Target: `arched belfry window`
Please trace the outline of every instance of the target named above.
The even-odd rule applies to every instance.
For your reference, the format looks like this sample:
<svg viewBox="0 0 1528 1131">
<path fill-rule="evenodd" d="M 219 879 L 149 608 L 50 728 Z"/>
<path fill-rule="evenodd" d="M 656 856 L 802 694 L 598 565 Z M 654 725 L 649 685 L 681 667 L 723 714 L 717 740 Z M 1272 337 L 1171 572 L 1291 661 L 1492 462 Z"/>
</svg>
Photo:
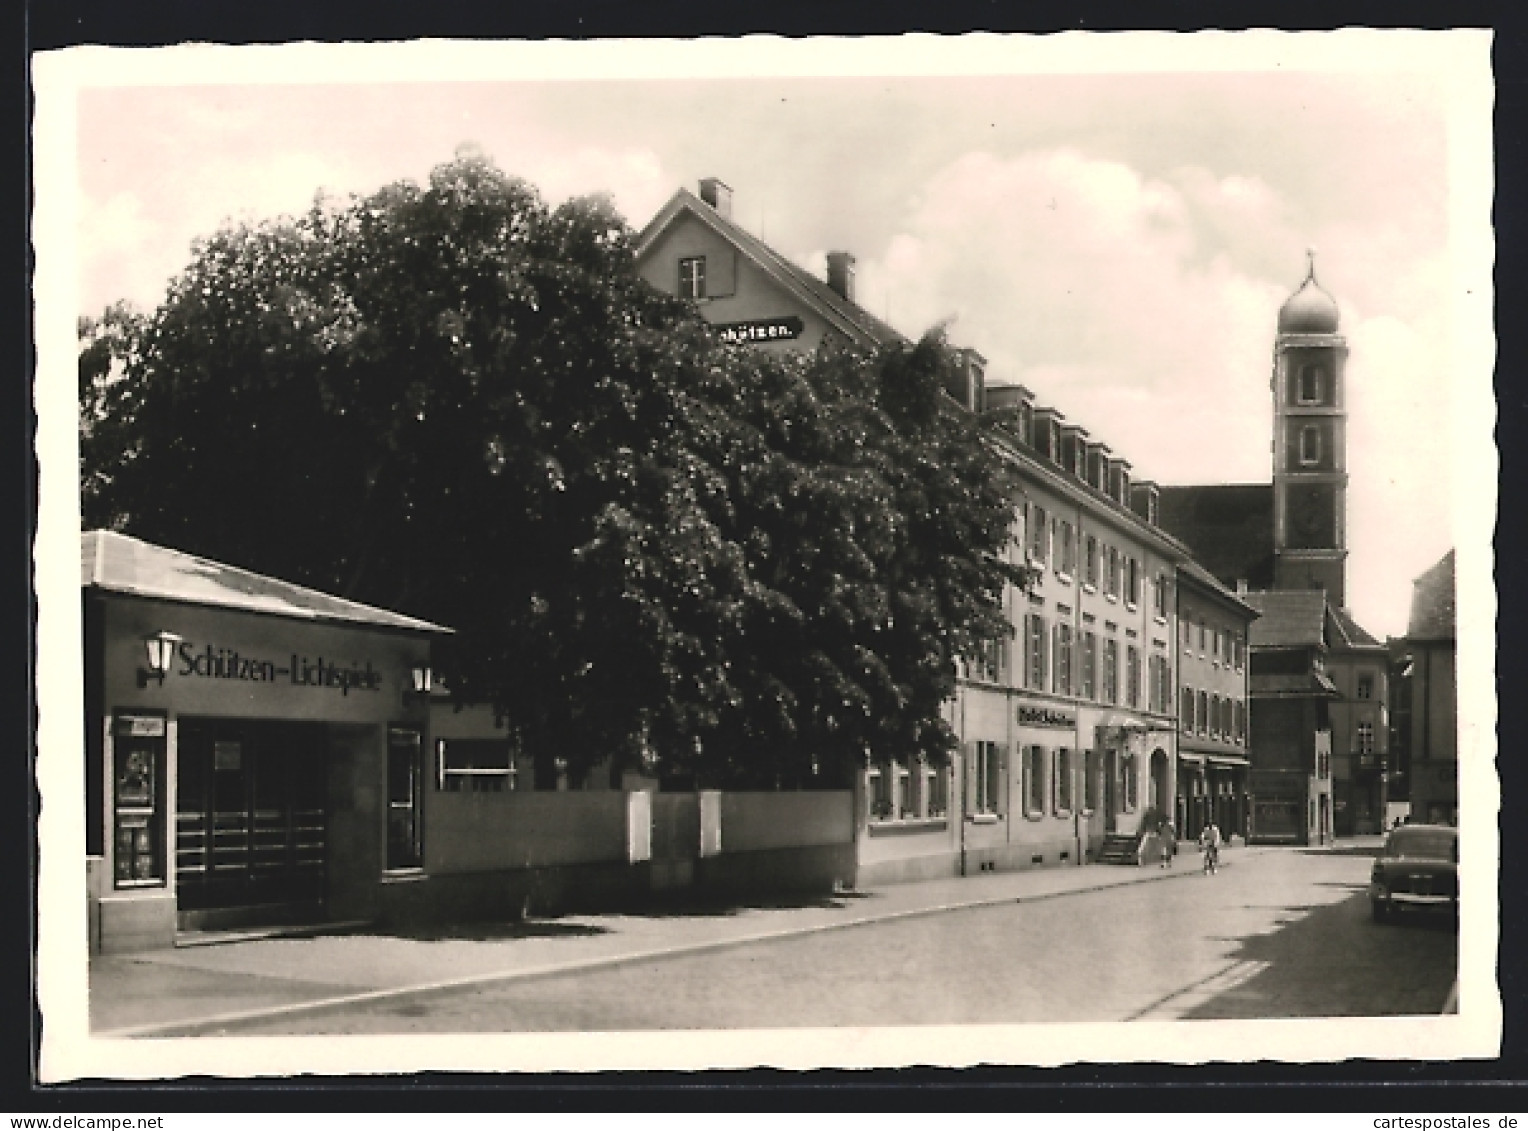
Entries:
<svg viewBox="0 0 1528 1131">
<path fill-rule="evenodd" d="M 1321 430 L 1315 426 L 1305 426 L 1300 430 L 1299 451 L 1299 457 L 1301 465 L 1312 465 L 1320 463 L 1322 457 L 1321 448 Z"/>
<path fill-rule="evenodd" d="M 1324 373 L 1320 366 L 1307 364 L 1301 367 L 1299 374 L 1297 398 L 1300 403 L 1312 404 L 1322 402 L 1323 396 Z"/>
</svg>

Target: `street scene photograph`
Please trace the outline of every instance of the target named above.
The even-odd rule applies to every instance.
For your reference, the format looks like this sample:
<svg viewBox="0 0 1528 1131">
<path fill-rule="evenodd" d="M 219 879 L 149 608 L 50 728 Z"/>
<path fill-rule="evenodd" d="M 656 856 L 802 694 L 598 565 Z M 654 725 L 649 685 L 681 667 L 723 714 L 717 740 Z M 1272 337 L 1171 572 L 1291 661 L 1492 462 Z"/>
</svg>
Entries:
<svg viewBox="0 0 1528 1131">
<path fill-rule="evenodd" d="M 1494 645 L 1489 33 L 1354 32 L 67 49 L 36 60 L 39 942 L 44 1078 L 559 1069 L 1482 1057 L 1499 1050 Z"/>
</svg>

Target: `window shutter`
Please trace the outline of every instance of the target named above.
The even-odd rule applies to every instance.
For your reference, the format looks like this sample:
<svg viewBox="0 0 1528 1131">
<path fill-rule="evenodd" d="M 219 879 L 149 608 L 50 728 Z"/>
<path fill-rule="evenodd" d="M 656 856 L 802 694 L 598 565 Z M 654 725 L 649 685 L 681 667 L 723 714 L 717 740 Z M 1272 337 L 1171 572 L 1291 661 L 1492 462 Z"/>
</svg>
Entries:
<svg viewBox="0 0 1528 1131">
<path fill-rule="evenodd" d="M 707 283 L 708 295 L 712 297 L 726 297 L 736 294 L 737 258 L 737 251 L 729 246 L 709 254 L 707 259 L 708 275 Z"/>
<path fill-rule="evenodd" d="M 993 806 L 996 812 L 1000 814 L 1006 814 L 1009 810 L 1008 800 L 1009 784 L 1008 750 L 1006 745 L 994 747 L 994 752 L 997 763 L 997 782 L 998 788 L 994 791 Z"/>
<path fill-rule="evenodd" d="M 977 744 L 969 742 L 964 744 L 964 753 L 962 770 L 964 782 L 963 791 L 965 800 L 964 813 L 969 814 L 977 812 L 977 780 L 978 776 L 977 753 Z"/>
</svg>

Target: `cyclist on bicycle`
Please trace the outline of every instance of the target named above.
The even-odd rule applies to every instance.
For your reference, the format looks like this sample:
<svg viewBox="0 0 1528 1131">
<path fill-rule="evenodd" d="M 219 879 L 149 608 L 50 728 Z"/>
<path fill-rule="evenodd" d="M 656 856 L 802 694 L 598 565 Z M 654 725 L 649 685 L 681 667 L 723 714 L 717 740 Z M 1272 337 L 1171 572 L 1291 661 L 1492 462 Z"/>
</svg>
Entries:
<svg viewBox="0 0 1528 1131">
<path fill-rule="evenodd" d="M 1214 873 L 1218 868 L 1218 853 L 1222 839 L 1220 830 L 1211 818 L 1206 824 L 1199 838 L 1199 843 L 1204 853 L 1204 870 L 1206 874 Z"/>
</svg>

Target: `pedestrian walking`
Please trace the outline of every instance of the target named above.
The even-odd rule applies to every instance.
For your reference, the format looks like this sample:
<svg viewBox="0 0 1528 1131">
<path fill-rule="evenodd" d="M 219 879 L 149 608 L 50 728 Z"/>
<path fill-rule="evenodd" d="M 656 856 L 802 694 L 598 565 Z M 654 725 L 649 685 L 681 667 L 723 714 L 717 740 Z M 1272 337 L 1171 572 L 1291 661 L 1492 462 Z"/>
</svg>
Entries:
<svg viewBox="0 0 1528 1131">
<path fill-rule="evenodd" d="M 1161 868 L 1171 868 L 1176 851 L 1177 841 L 1175 829 L 1171 822 L 1166 822 L 1160 830 L 1161 848 Z"/>
<path fill-rule="evenodd" d="M 1204 853 L 1203 868 L 1205 874 L 1212 874 L 1218 870 L 1218 854 L 1222 839 L 1220 831 L 1212 818 L 1208 820 L 1199 838 L 1199 843 Z"/>
</svg>

